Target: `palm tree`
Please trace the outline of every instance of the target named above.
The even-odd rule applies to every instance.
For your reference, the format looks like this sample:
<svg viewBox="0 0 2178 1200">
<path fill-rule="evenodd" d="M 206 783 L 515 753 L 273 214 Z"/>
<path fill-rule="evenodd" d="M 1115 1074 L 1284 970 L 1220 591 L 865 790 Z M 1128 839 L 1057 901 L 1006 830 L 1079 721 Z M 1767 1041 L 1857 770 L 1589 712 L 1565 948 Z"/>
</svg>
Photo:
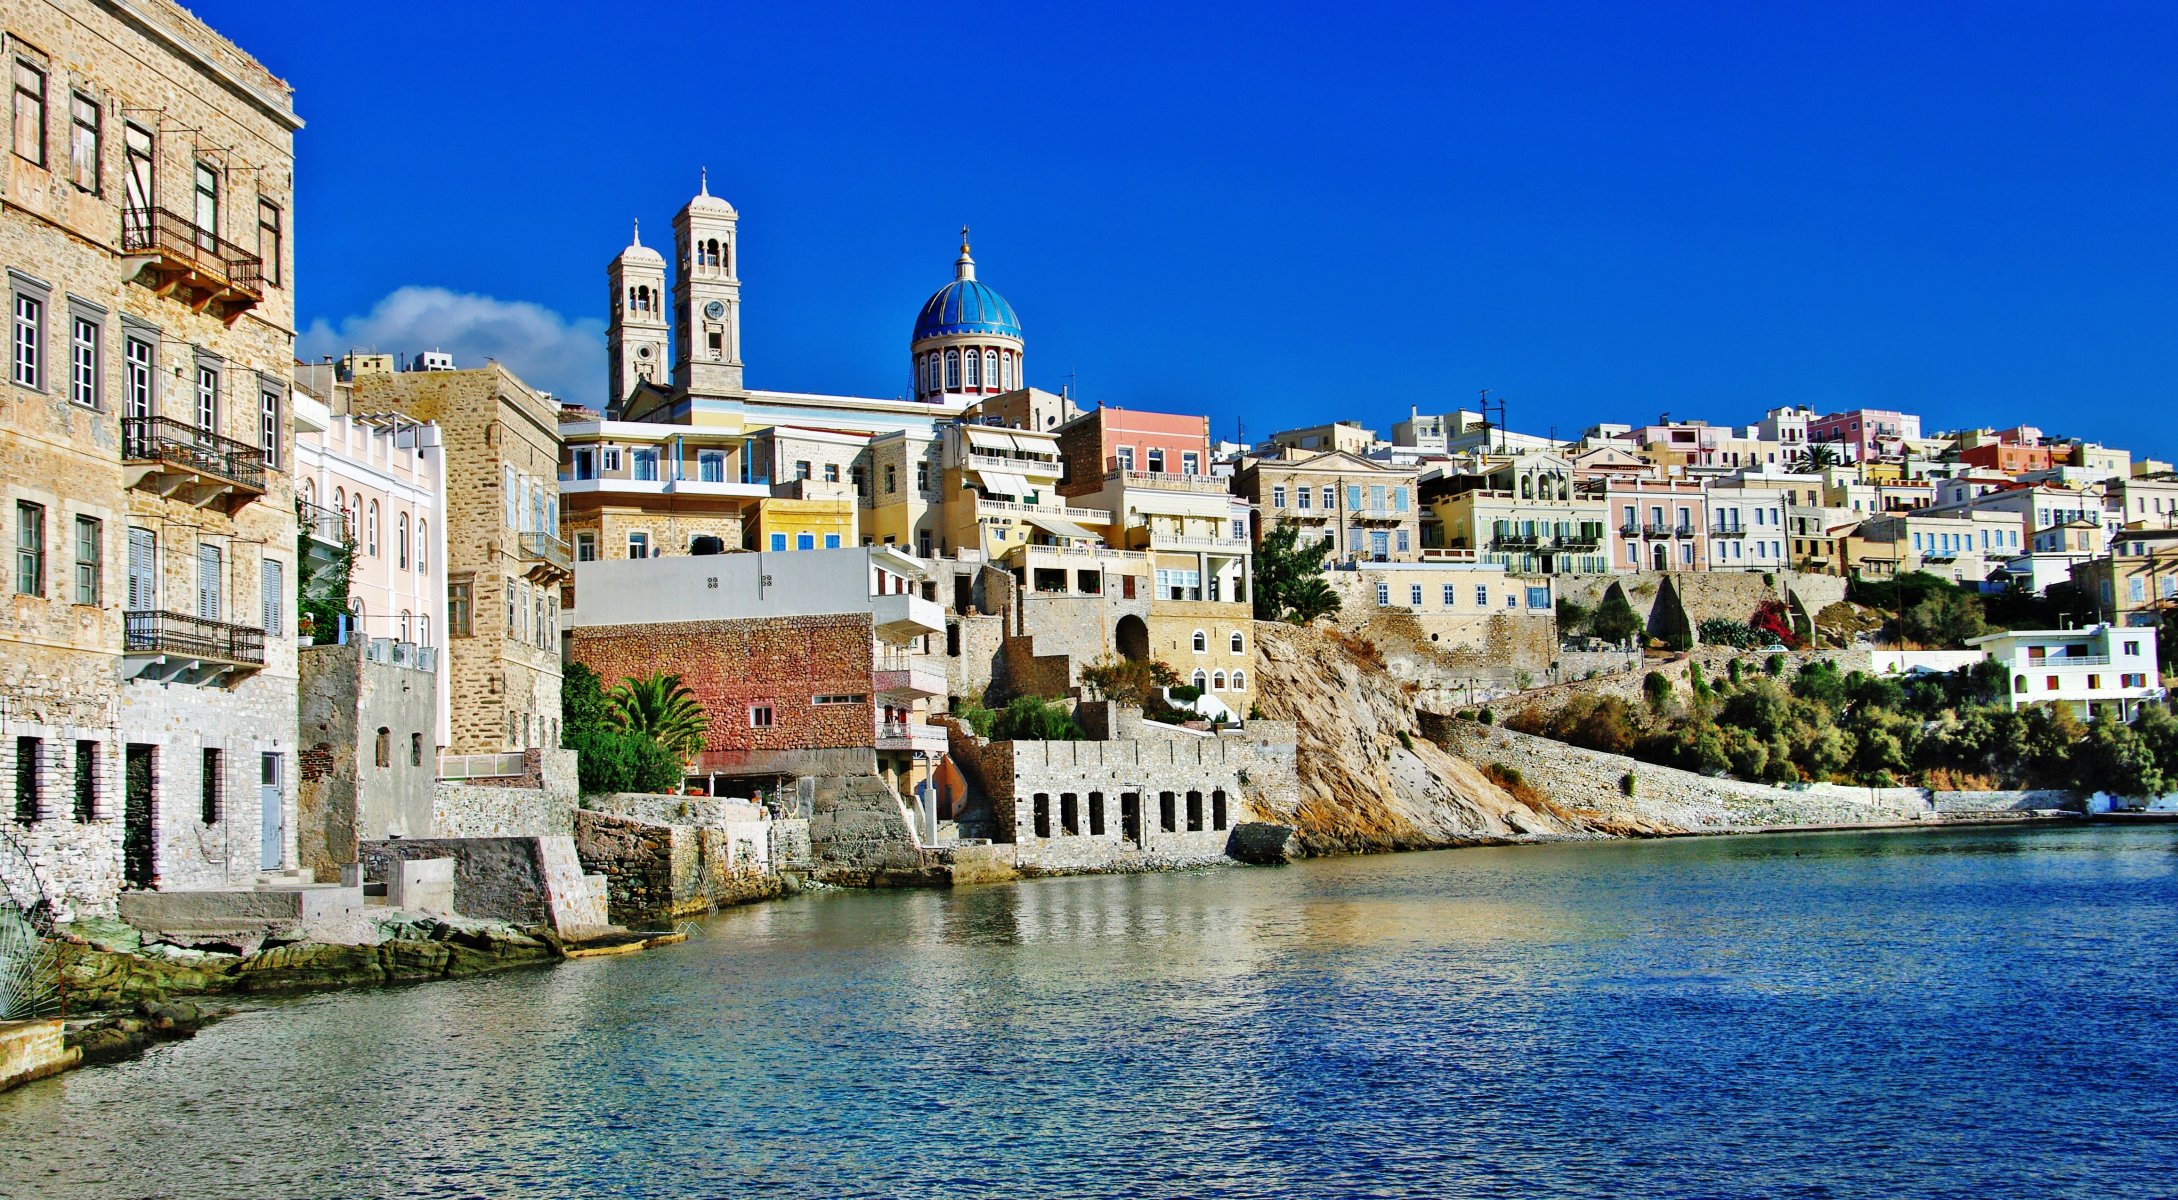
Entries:
<svg viewBox="0 0 2178 1200">
<path fill-rule="evenodd" d="M 641 678 L 627 677 L 607 694 L 607 703 L 614 723 L 624 732 L 642 734 L 685 761 L 702 749 L 709 718 L 693 693 L 682 682 L 680 676 L 656 673 Z"/>
<path fill-rule="evenodd" d="M 1807 473 L 1816 472 L 1828 466 L 1842 465 L 1842 455 L 1834 444 L 1817 442 L 1809 444 L 1793 464 L 1797 470 Z"/>
<path fill-rule="evenodd" d="M 1337 613 L 1341 607 L 1340 597 L 1322 575 L 1310 575 L 1293 585 L 1287 598 L 1289 619 L 1298 624 L 1307 624 L 1318 618 Z"/>
</svg>

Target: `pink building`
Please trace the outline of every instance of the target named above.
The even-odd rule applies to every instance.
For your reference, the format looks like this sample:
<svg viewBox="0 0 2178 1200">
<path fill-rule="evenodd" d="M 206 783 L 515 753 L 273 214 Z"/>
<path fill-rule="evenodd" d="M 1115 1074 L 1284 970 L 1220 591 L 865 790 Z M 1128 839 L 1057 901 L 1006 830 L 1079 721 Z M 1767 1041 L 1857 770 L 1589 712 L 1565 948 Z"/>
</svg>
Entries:
<svg viewBox="0 0 2178 1200">
<path fill-rule="evenodd" d="M 392 414 L 356 414 L 351 411 L 347 387 L 306 368 L 304 383 L 330 384 L 322 398 L 300 385 L 293 393 L 296 492 L 302 533 L 311 545 L 310 562 L 324 561 L 346 540 L 354 545 L 348 596 L 356 636 L 444 651 L 446 630 L 445 478 L 439 427 Z M 448 671 L 437 669 L 438 747 L 450 744 Z M 336 636 L 328 630 L 312 634 L 320 642 Z"/>
<path fill-rule="evenodd" d="M 1612 478 L 1606 485 L 1607 509 L 1606 529 L 1613 571 L 1691 571 L 1709 568 L 1709 519 L 1707 494 L 1699 482 L 1673 479 Z"/>
<path fill-rule="evenodd" d="M 1807 433 L 1809 444 L 1828 443 L 1837 447 L 1845 461 L 1856 462 L 1902 452 L 1904 442 L 1921 438 L 1920 416 L 1889 410 L 1853 409 L 1830 414 L 1807 421 Z"/>
<path fill-rule="evenodd" d="M 1208 418 L 1121 409 L 1107 406 L 1084 413 L 1056 430 L 1059 449 L 1067 471 L 1059 490 L 1070 497 L 1100 490 L 1104 478 L 1113 472 L 1172 477 L 1208 476 L 1210 464 Z"/>
</svg>

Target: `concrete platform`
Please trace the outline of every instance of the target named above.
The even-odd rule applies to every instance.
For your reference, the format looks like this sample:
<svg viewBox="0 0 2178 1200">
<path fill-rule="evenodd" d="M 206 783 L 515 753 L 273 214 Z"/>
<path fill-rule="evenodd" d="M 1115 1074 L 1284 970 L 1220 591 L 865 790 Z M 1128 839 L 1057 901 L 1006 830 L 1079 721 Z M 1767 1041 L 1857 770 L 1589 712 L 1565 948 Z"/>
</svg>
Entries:
<svg viewBox="0 0 2178 1200">
<path fill-rule="evenodd" d="M 81 1052 L 65 1047 L 62 1020 L 41 1020 L 0 1022 L 0 1092 L 23 1083 L 53 1075 L 76 1065 Z"/>
<path fill-rule="evenodd" d="M 166 935 L 260 935 L 291 931 L 344 921 L 363 911 L 362 888 L 313 883 L 250 889 L 123 893 L 119 898 L 119 914 L 124 921 L 147 933 Z"/>
</svg>

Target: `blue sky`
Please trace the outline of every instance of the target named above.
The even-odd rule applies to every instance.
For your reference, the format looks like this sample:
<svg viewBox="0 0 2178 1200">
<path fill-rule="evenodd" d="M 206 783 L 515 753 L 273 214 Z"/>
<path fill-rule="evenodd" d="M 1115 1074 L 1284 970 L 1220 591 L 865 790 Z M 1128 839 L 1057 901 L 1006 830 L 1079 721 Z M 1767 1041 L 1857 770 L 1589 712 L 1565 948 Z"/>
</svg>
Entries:
<svg viewBox="0 0 2178 1200">
<path fill-rule="evenodd" d="M 1772 405 L 1906 407 L 1936 427 L 2021 422 L 2173 457 L 2178 449 L 2178 131 L 2178 6 L 2142 4 L 1607 4 L 1014 6 L 376 3 L 314 10 L 239 0 L 198 0 L 198 12 L 298 87 L 300 315 L 312 353 L 354 338 L 412 351 L 434 327 L 460 354 L 498 353 L 559 392 L 598 399 L 604 267 L 639 216 L 658 245 L 702 167 L 742 215 L 745 355 L 751 386 L 892 396 L 905 388 L 907 335 L 917 306 L 948 277 L 959 225 L 971 223 L 982 276 L 1012 299 L 1026 327 L 1031 382 L 1056 390 L 1072 373 L 1090 401 L 1208 413 L 1221 436 L 1349 417 L 1386 429 L 1412 405 L 1443 412 L 1489 388 L 1508 399 L 1515 428 L 1575 432 L 1593 422 L 1672 415 L 1743 425 Z"/>
</svg>

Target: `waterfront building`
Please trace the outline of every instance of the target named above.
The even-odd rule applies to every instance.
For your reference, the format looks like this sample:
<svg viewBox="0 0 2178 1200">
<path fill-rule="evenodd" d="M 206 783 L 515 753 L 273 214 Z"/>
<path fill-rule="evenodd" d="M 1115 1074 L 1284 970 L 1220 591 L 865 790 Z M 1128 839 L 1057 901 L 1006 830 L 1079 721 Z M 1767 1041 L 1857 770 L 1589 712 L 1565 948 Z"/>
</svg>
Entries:
<svg viewBox="0 0 2178 1200">
<path fill-rule="evenodd" d="M 1978 484 L 1960 490 L 1972 490 L 1974 494 L 1946 501 L 1942 499 L 1924 510 L 1929 515 L 1952 515 L 2001 513 L 2018 523 L 2023 546 L 2032 546 L 2035 536 L 2056 527 L 2079 521 L 2102 522 L 2105 506 L 2100 496 L 2062 485 L 2007 482 L 1981 491 Z M 1952 490 L 1946 486 L 1939 495 Z"/>
<path fill-rule="evenodd" d="M 1365 457 L 1383 444 L 1373 431 L 1354 421 L 1340 421 L 1276 432 L 1266 437 L 1259 449 L 1269 452 L 1279 449 L 1308 452 L 1335 452 Z"/>
<path fill-rule="evenodd" d="M 2105 507 L 2109 525 L 2133 528 L 2178 528 L 2178 475 L 2165 472 L 2154 475 L 2139 475 L 2112 479 L 2106 484 Z"/>
<path fill-rule="evenodd" d="M 713 794 L 750 796 L 804 776 L 882 775 L 902 797 L 911 796 L 946 754 L 946 734 L 926 718 L 945 709 L 946 666 L 931 653 L 931 639 L 947 633 L 943 610 L 923 593 L 929 583 L 926 563 L 892 548 L 855 547 L 784 554 L 765 552 L 578 564 L 568 657 L 593 669 L 606 686 L 659 672 L 680 676 L 710 719 L 703 749 L 688 771 Z"/>
<path fill-rule="evenodd" d="M 2012 630 L 1969 639 L 1967 645 L 1981 649 L 2004 668 L 2009 685 L 2007 695 L 2012 709 L 2043 703 L 2066 705 L 2084 720 L 2106 713 L 2130 723 L 2144 703 L 2164 699 L 2158 667 L 2156 636 L 2153 631 L 2104 623 L 2079 629 L 2051 630 Z"/>
<path fill-rule="evenodd" d="M 351 355 L 341 365 L 358 411 L 399 413 L 438 426 L 444 447 L 446 474 L 443 571 L 447 590 L 443 672 L 448 676 L 449 749 L 458 755 L 509 752 L 559 746 L 561 590 L 572 572 L 572 553 L 561 535 L 559 475 L 563 458 L 558 406 L 497 363 L 478 369 L 392 371 L 387 360 Z"/>
<path fill-rule="evenodd" d="M 13 85 L 13 152 L 0 158 L 0 235 L 12 332 L 0 434 L 0 527 L 12 552 L 0 617 L 0 831 L 27 850 L 60 917 L 114 913 L 120 891 L 250 887 L 260 876 L 293 879 L 297 661 L 293 626 L 298 535 L 289 412 L 294 327 L 292 229 L 293 134 L 300 125 L 289 86 L 177 4 L 162 0 L 115 4 L 63 1 L 9 8 L 5 57 Z"/>
<path fill-rule="evenodd" d="M 1063 468 L 1056 438 L 1051 433 L 956 422 L 939 430 L 940 495 L 946 524 L 946 553 L 979 555 L 983 561 L 999 562 L 1019 547 L 1040 544 L 1099 544 L 1113 517 L 1108 509 L 1068 505 L 1058 490 Z M 888 479 L 879 482 L 887 488 L 900 480 Z"/>
<path fill-rule="evenodd" d="M 445 463 L 439 428 L 395 413 L 357 413 L 350 384 L 339 381 L 330 364 L 297 367 L 292 409 L 295 444 L 294 469 L 304 578 L 345 553 L 349 566 L 343 627 L 298 629 L 312 644 L 329 645 L 345 640 L 418 648 L 443 648 L 446 626 Z M 449 744 L 447 679 L 434 669 L 428 679 L 407 678 L 432 690 L 432 724 L 423 732 L 432 758 Z M 302 679 L 306 705 L 311 677 L 306 654 Z M 376 653 L 385 658 L 395 652 L 382 646 Z"/>
<path fill-rule="evenodd" d="M 1320 542 L 1326 561 L 1392 561 L 1413 559 L 1420 553 L 1420 505 L 1415 495 L 1419 469 L 1377 462 L 1346 451 L 1310 451 L 1278 446 L 1269 453 L 1246 460 L 1233 478 L 1232 490 L 1254 506 L 1257 540 L 1288 522 L 1299 527 L 1301 543 Z"/>
<path fill-rule="evenodd" d="M 1419 488 L 1426 515 L 1420 530 L 1424 551 L 1442 549 L 1472 553 L 1481 561 L 1521 574 L 1604 574 L 1613 569 L 1606 545 L 1607 506 L 1602 485 L 1579 481 L 1571 458 L 1546 450 L 1481 457 L 1457 469 L 1449 467 L 1422 477 Z"/>
</svg>

